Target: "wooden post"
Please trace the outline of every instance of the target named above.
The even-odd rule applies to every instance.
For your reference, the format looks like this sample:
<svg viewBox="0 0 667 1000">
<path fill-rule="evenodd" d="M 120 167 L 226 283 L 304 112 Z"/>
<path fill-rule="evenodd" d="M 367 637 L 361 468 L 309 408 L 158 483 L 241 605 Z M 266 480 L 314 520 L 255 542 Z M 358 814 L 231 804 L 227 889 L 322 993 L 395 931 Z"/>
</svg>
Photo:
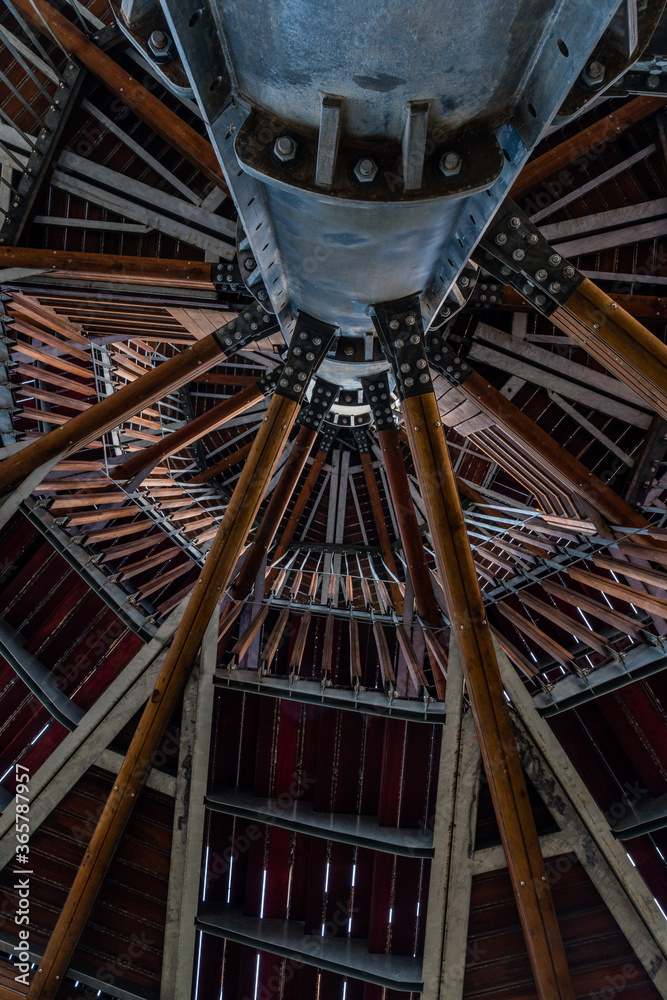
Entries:
<svg viewBox="0 0 667 1000">
<path fill-rule="evenodd" d="M 196 373 L 202 373 L 221 361 L 224 355 L 215 335 L 211 334 L 108 396 L 4 461 L 0 467 L 0 491 L 20 482 L 38 468 L 60 455 L 71 454 L 170 392 L 174 391 L 192 379 Z"/>
<path fill-rule="evenodd" d="M 480 590 L 458 492 L 425 355 L 417 296 L 375 308 L 376 326 L 393 363 L 413 458 L 426 510 L 429 529 L 446 598 L 452 636 L 458 648 L 507 863 L 538 994 L 539 1000 L 574 1000 L 575 996 L 525 783 L 493 643 Z"/>
<path fill-rule="evenodd" d="M 196 417 L 175 431 L 168 434 L 158 442 L 134 454 L 114 469 L 111 474 L 115 480 L 128 481 L 143 478 L 142 473 L 146 474 L 161 461 L 186 447 L 265 398 L 261 386 L 256 382 Z"/>
<path fill-rule="evenodd" d="M 281 472 L 279 480 L 272 493 L 258 529 L 231 592 L 232 599 L 244 600 L 251 591 L 262 563 L 268 552 L 303 470 L 318 433 L 315 429 L 302 424 L 299 430 L 288 458 Z M 255 595 L 257 599 L 264 595 Z"/>
<path fill-rule="evenodd" d="M 667 346 L 589 279 L 584 279 L 571 296 L 551 314 L 551 320 L 613 374 L 646 400 L 654 410 L 667 420 Z"/>
<path fill-rule="evenodd" d="M 311 495 L 320 474 L 328 453 L 328 448 L 320 448 L 316 454 L 303 487 L 297 499 L 273 556 L 274 561 L 281 559 L 286 552 L 293 537 L 308 500 Z M 279 573 L 279 569 L 271 569 L 266 578 L 265 590 L 270 591 Z"/>
<path fill-rule="evenodd" d="M 574 993 L 533 817 L 493 645 L 435 396 L 433 392 L 404 400 L 402 405 L 439 569 L 444 586 L 453 636 L 458 646 L 493 801 L 537 989 L 540 1000 L 574 1000 Z"/>
<path fill-rule="evenodd" d="M 229 581 L 299 409 L 300 404 L 277 394 L 272 400 L 207 557 L 205 564 L 133 738 L 124 761 L 52 934 L 29 991 L 30 1000 L 51 1000 L 64 980 L 70 961 L 140 792 L 150 772 L 152 759 L 185 686 L 209 620 Z"/>
<path fill-rule="evenodd" d="M 394 577 L 398 579 L 398 572 L 382 507 L 379 491 L 370 453 L 364 450 L 360 452 L 361 461 L 375 524 L 377 530 L 384 562 L 388 570 Z M 399 584 L 391 582 L 390 587 L 398 617 L 403 617 L 403 597 Z"/>
<path fill-rule="evenodd" d="M 228 189 L 211 144 L 117 64 L 70 21 L 44 0 L 15 0 L 15 5 L 27 20 L 52 43 L 54 35 L 65 49 L 73 55 L 134 113 L 207 177 L 228 194 Z"/>
</svg>

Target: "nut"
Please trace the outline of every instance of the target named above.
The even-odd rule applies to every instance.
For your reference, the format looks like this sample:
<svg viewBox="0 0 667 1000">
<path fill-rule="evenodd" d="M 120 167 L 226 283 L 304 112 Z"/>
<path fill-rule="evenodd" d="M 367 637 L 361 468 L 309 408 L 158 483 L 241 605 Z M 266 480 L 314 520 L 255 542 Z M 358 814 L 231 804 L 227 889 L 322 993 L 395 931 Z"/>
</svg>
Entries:
<svg viewBox="0 0 667 1000">
<path fill-rule="evenodd" d="M 462 163 L 461 156 L 452 151 L 442 154 L 439 163 L 439 169 L 442 176 L 448 180 L 458 175 L 461 169 Z"/>
<path fill-rule="evenodd" d="M 598 87 L 602 85 L 605 75 L 605 68 L 604 64 L 597 60 L 592 60 L 586 67 L 582 74 L 582 77 L 585 83 L 592 87 Z"/>
<path fill-rule="evenodd" d="M 280 137 L 275 141 L 274 148 L 274 155 L 280 160 L 285 163 L 292 161 L 296 155 L 297 147 L 295 141 L 289 136 L 285 135 Z"/>
<path fill-rule="evenodd" d="M 357 161 L 354 168 L 354 173 L 357 179 L 364 184 L 374 180 L 378 172 L 378 167 L 375 161 L 368 156 Z"/>
</svg>

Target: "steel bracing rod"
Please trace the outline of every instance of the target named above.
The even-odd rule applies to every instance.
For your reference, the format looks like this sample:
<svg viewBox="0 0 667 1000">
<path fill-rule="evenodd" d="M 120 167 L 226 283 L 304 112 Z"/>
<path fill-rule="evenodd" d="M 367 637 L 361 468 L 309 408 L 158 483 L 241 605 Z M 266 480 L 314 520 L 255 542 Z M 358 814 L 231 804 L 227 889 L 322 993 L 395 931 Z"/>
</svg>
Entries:
<svg viewBox="0 0 667 1000">
<path fill-rule="evenodd" d="M 169 433 L 158 442 L 134 454 L 111 471 L 112 478 L 121 481 L 130 481 L 135 489 L 149 472 L 160 462 L 190 445 L 264 399 L 264 392 L 260 383 L 256 382 L 221 402 L 176 430 Z"/>
<path fill-rule="evenodd" d="M 207 177 L 226 192 L 227 188 L 214 152 L 209 142 L 201 136 L 123 69 L 71 22 L 44 0 L 14 0 L 15 5 L 29 22 L 51 41 L 53 37 L 70 52 L 134 113 Z"/>
<path fill-rule="evenodd" d="M 35 470 L 62 455 L 71 454 L 136 414 L 162 397 L 174 391 L 204 372 L 257 336 L 249 327 L 258 320 L 262 325 L 262 333 L 268 334 L 275 326 L 275 319 L 267 314 L 260 305 L 251 305 L 224 327 L 127 384 L 6 460 L 0 466 L 0 491 L 18 484 Z"/>
<path fill-rule="evenodd" d="M 149 774 L 153 756 L 182 694 L 209 621 L 229 582 L 296 418 L 308 379 L 326 353 L 334 332 L 333 328 L 303 316 L 298 317 L 294 338 L 306 333 L 306 339 L 298 342 L 308 353 L 311 362 L 287 352 L 293 380 L 282 380 L 271 402 L 212 544 L 200 577 L 195 587 L 113 787 L 29 990 L 29 1000 L 52 1000 L 61 984 L 135 804 Z"/>
<path fill-rule="evenodd" d="M 548 242 L 515 203 L 506 199 L 484 236 L 476 253 L 476 260 L 504 282 L 511 284 L 523 297 L 648 403 L 651 408 L 667 419 L 667 346 L 590 280 L 586 278 Z"/>
<path fill-rule="evenodd" d="M 402 409 L 446 599 L 453 637 L 460 656 L 495 811 L 538 994 L 540 1000 L 574 1000 L 575 996 L 531 808 L 494 648 L 471 551 L 458 492 L 425 355 L 419 300 L 417 296 L 375 307 L 375 325 L 394 366 Z"/>
</svg>

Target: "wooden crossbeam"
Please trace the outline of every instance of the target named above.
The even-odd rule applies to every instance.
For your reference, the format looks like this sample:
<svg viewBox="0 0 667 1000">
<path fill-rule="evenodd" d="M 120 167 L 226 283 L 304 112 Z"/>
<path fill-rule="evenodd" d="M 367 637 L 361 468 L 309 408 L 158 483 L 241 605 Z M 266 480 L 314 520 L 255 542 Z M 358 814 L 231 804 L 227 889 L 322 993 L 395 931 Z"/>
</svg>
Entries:
<svg viewBox="0 0 667 1000">
<path fill-rule="evenodd" d="M 15 5 L 29 22 L 51 42 L 54 34 L 67 51 L 71 53 L 138 117 L 153 129 L 187 160 L 224 191 L 229 192 L 213 149 L 209 142 L 188 125 L 154 95 L 123 69 L 70 21 L 44 0 L 15 0 Z"/>
</svg>

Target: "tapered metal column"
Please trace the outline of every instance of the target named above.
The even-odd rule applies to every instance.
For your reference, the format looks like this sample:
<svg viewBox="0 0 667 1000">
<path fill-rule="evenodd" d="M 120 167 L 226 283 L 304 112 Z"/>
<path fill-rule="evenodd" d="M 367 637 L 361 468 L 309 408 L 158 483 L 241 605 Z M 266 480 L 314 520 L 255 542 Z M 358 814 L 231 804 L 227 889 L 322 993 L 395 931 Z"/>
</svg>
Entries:
<svg viewBox="0 0 667 1000">
<path fill-rule="evenodd" d="M 417 296 L 375 307 L 376 327 L 393 364 L 413 457 L 427 513 L 428 524 L 445 593 L 453 637 L 457 643 L 494 806 L 538 994 L 541 1000 L 574 1000 L 574 992 L 528 796 L 476 572 L 425 353 L 419 301 Z"/>
<path fill-rule="evenodd" d="M 231 354 L 259 336 L 257 328 L 266 336 L 277 328 L 277 321 L 257 303 L 253 303 L 233 320 L 220 329 L 116 391 L 4 461 L 0 467 L 0 491 L 25 479 L 31 472 L 60 455 L 71 454 L 169 393 L 174 391 L 220 362 L 227 354 Z"/>
<path fill-rule="evenodd" d="M 111 793 L 107 801 L 29 991 L 30 1000 L 51 1000 L 64 980 L 70 961 L 140 792 L 149 774 L 153 756 L 186 684 L 208 622 L 228 583 L 297 415 L 308 378 L 325 353 L 333 335 L 333 328 L 301 316 L 297 324 L 297 332 L 307 332 L 308 340 L 299 343 L 310 348 L 312 363 L 287 355 L 295 376 L 288 380 L 282 379 L 277 393 L 273 398 L 209 552 L 207 559 L 131 743 Z M 296 376 L 305 372 L 305 378 L 297 383 Z"/>
</svg>

